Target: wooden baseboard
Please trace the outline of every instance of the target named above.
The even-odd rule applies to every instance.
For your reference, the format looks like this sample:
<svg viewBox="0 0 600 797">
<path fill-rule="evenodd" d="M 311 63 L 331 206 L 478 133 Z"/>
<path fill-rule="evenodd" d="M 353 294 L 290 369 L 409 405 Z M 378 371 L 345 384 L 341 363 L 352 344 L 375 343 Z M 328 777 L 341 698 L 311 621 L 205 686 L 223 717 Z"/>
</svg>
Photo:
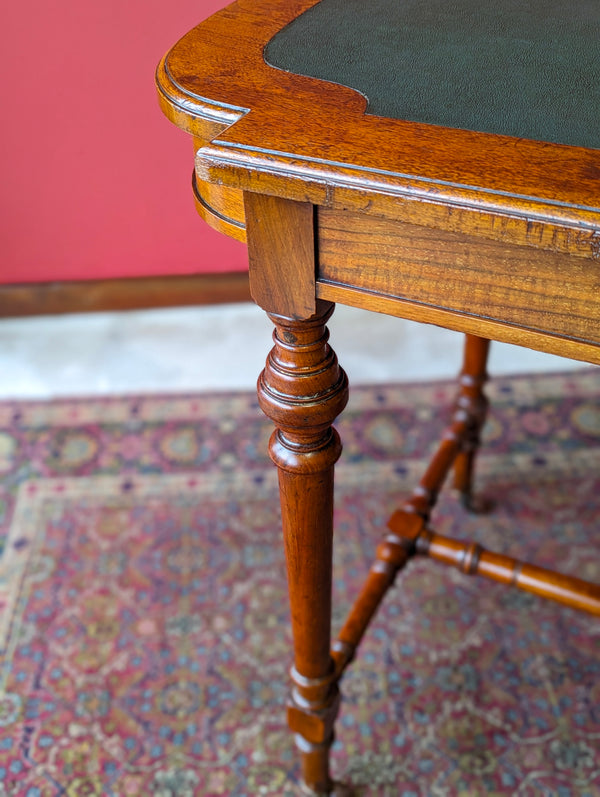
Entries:
<svg viewBox="0 0 600 797">
<path fill-rule="evenodd" d="M 81 281 L 9 284 L 0 286 L 0 318 L 85 312 L 143 309 L 179 306 L 189 306 L 251 301 L 247 272 L 231 272 L 220 274 L 208 274 Z"/>
</svg>

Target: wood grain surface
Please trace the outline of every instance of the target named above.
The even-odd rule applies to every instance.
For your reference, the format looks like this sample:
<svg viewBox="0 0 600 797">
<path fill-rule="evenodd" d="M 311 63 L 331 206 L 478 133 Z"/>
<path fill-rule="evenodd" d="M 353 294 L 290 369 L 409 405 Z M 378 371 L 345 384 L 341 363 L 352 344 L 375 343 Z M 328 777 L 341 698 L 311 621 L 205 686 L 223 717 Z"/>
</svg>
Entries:
<svg viewBox="0 0 600 797">
<path fill-rule="evenodd" d="M 275 344 L 259 382 L 259 404 L 276 425 L 269 451 L 278 467 L 295 651 L 288 721 L 302 755 L 304 783 L 318 793 L 333 791 L 327 758 L 339 701 L 337 683 L 395 576 L 417 552 L 590 611 L 599 612 L 600 588 L 442 537 L 426 527 L 438 493 L 453 467 L 456 486 L 469 510 L 482 508 L 472 494 L 473 463 L 487 404 L 483 393 L 489 337 L 600 364 L 600 151 L 365 115 L 366 98 L 350 88 L 274 69 L 264 62 L 263 48 L 275 34 L 318 0 L 239 0 L 185 36 L 162 60 L 157 75 L 160 102 L 169 119 L 196 137 L 196 192 L 200 213 L 216 227 L 248 241 L 252 297 L 275 322 Z M 333 301 L 468 332 L 458 396 L 449 427 L 413 495 L 393 517 L 364 586 L 330 654 L 333 468 L 341 448 L 331 424 L 347 401 L 347 383 L 327 342 L 326 324 Z"/>
<path fill-rule="evenodd" d="M 474 209 L 484 209 L 532 220 L 563 221 L 577 229 L 598 230 L 600 151 L 441 127 L 365 115 L 365 97 L 346 87 L 281 71 L 266 65 L 263 56 L 264 45 L 287 23 L 315 4 L 315 0 L 239 0 L 187 34 L 166 56 L 156 74 L 164 112 L 177 124 L 211 143 L 198 150 L 197 167 L 200 179 L 335 206 L 349 192 L 362 188 L 368 194 L 392 193 L 410 199 Z"/>
</svg>

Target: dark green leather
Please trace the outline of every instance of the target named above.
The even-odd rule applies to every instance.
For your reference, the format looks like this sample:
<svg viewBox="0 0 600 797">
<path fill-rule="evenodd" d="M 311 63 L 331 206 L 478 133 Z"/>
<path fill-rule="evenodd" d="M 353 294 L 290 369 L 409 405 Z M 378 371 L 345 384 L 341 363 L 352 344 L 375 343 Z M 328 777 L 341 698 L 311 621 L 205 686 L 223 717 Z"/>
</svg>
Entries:
<svg viewBox="0 0 600 797">
<path fill-rule="evenodd" d="M 324 0 L 282 30 L 268 43 L 264 56 L 270 65 L 299 74 L 324 79 L 360 90 L 368 99 L 368 114 L 600 149 L 600 0 Z"/>
</svg>

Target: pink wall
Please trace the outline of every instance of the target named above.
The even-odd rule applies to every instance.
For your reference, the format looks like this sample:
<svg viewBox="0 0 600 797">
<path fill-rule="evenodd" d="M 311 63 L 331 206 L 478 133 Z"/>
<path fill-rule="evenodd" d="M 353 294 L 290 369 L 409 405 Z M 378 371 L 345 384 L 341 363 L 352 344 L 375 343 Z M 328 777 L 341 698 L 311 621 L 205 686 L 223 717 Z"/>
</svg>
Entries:
<svg viewBox="0 0 600 797">
<path fill-rule="evenodd" d="M 158 108 L 153 81 L 155 66 L 165 51 L 190 28 L 223 5 L 228 0 L 125 0 L 86 2 L 79 0 L 27 0 L 6 4 L 1 32 L 4 69 L 1 94 L 0 282 L 39 281 L 156 274 L 238 270 L 246 267 L 245 247 L 208 228 L 195 213 L 190 187 L 193 155 L 190 138 L 167 121 Z"/>
</svg>

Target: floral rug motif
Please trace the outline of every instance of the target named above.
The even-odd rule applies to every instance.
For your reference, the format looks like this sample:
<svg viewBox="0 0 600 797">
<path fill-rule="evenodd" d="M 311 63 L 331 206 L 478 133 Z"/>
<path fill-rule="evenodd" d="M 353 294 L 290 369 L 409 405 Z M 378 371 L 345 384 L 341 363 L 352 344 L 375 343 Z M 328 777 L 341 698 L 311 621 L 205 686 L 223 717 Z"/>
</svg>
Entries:
<svg viewBox="0 0 600 797">
<path fill-rule="evenodd" d="M 250 394 L 228 394 L 0 403 L 0 797 L 152 796 L 157 797 L 301 795 L 295 751 L 284 721 L 291 647 L 275 473 L 265 452 L 271 427 Z M 600 623 L 595 618 L 417 559 L 397 578 L 342 685 L 343 701 L 333 753 L 334 774 L 354 797 L 454 797 L 464 795 L 600 795 Z M 492 381 L 488 393 L 493 403 L 477 473 L 478 489 L 496 501 L 492 514 L 478 518 L 463 512 L 449 489 L 444 492 L 432 525 L 442 533 L 482 542 L 486 547 L 600 582 L 597 529 L 600 511 L 600 370 Z M 361 584 L 389 515 L 414 485 L 442 429 L 455 385 L 439 383 L 358 388 L 338 426 L 346 447 L 336 475 L 335 605 L 334 628 L 338 628 Z"/>
</svg>

